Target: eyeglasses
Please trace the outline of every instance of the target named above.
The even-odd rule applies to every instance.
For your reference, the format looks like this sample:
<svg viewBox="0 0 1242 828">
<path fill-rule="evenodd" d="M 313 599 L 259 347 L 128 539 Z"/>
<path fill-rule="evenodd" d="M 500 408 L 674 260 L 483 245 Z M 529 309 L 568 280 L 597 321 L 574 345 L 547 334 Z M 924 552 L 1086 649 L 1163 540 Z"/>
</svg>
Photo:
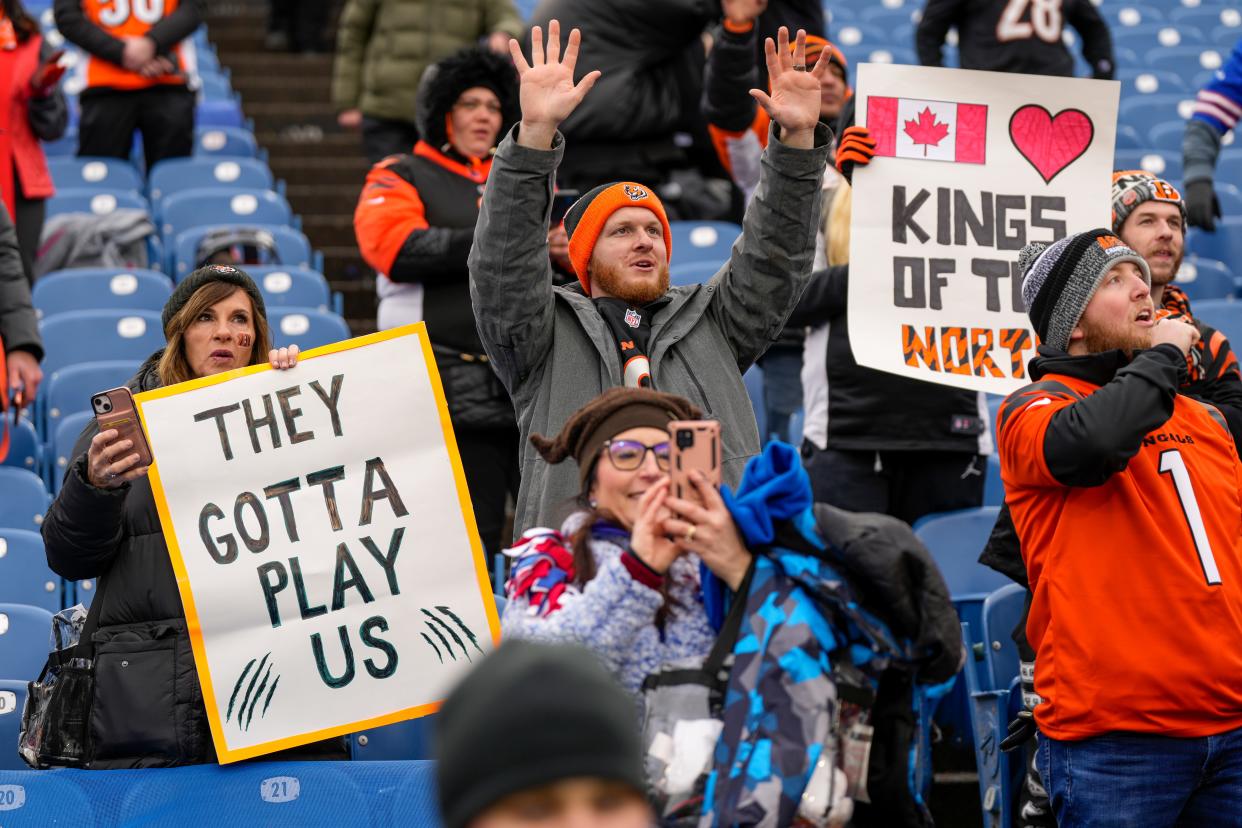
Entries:
<svg viewBox="0 0 1242 828">
<path fill-rule="evenodd" d="M 474 99 L 469 99 L 456 102 L 453 108 L 463 110 L 469 112 L 473 112 L 481 107 L 486 108 L 489 113 L 494 114 L 502 114 L 502 109 L 499 103 L 492 101 L 485 101 Z"/>
<path fill-rule="evenodd" d="M 613 466 L 617 469 L 623 471 L 634 471 L 641 467 L 649 450 L 655 457 L 657 466 L 660 470 L 667 471 L 670 467 L 670 443 L 666 441 L 649 446 L 635 440 L 610 440 L 605 443 L 605 449 Z"/>
</svg>

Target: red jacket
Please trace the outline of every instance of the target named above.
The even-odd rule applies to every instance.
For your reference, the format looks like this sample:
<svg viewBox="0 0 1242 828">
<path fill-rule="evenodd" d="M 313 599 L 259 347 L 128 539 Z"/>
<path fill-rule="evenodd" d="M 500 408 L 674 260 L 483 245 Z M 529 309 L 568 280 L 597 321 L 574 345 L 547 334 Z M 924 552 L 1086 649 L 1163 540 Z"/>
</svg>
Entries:
<svg viewBox="0 0 1242 828">
<path fill-rule="evenodd" d="M 0 106 L 0 192 L 11 216 L 15 215 L 15 187 L 20 184 L 22 194 L 28 199 L 41 199 L 51 197 L 55 192 L 44 153 L 31 125 L 30 105 L 33 94 L 31 81 L 38 66 L 42 39 L 40 35 L 33 35 L 12 50 L 0 50 L 0 87 L 8 101 L 8 106 Z M 15 168 L 18 180 L 14 181 Z M 11 159 L 7 164 L 3 159 Z"/>
</svg>

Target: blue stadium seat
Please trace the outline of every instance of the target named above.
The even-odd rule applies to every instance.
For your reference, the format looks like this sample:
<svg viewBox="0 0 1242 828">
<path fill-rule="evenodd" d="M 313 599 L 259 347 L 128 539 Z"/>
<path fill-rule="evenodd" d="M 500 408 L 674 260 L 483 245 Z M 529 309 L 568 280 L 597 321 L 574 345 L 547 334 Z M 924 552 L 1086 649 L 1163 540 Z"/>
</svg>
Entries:
<svg viewBox="0 0 1242 828">
<path fill-rule="evenodd" d="M 240 128 L 245 124 L 240 103 L 236 100 L 204 100 L 197 104 L 195 112 L 195 123 L 199 126 Z"/>
<path fill-rule="evenodd" d="M 1190 80 L 1190 86 L 1196 89 L 1201 85 L 1193 80 L 1203 71 L 1212 72 L 1220 68 L 1226 55 L 1214 46 L 1201 44 L 1170 47 L 1159 47 L 1149 50 L 1144 57 L 1145 64 L 1156 70 L 1170 71 Z"/>
<path fill-rule="evenodd" d="M 866 4 L 860 6 L 857 17 L 858 21 L 890 31 L 898 25 L 910 23 L 916 19 L 921 9 L 921 4 L 890 0 L 890 2 Z"/>
<path fill-rule="evenodd" d="M 41 478 L 33 472 L 18 468 L 0 466 L 0 493 L 4 493 L 0 500 L 0 527 L 38 531 L 50 502 L 50 498 Z"/>
<path fill-rule="evenodd" d="M 168 249 L 170 259 L 167 266 L 173 275 L 174 281 L 178 281 L 194 269 L 199 243 L 207 233 L 228 227 L 244 227 L 260 230 L 269 234 L 277 251 L 280 266 L 305 268 L 322 272 L 322 264 L 317 254 L 312 252 L 308 239 L 299 231 L 286 226 L 243 223 L 195 227 L 178 234 Z"/>
<path fill-rule="evenodd" d="M 135 358 L 126 360 L 87 361 L 70 364 L 47 374 L 42 391 L 43 404 L 41 424 L 46 438 L 51 443 L 63 421 L 71 415 L 83 412 L 90 413 L 90 397 L 94 394 L 124 385 L 136 373 L 141 362 Z M 47 466 L 51 469 L 57 468 L 57 457 L 53 455 L 48 458 Z M 72 448 L 72 443 L 65 447 Z"/>
<path fill-rule="evenodd" d="M 1012 634 L 1023 617 L 1027 590 L 1018 584 L 1009 583 L 988 595 L 984 602 L 981 615 L 982 625 L 979 640 L 983 642 L 984 682 L 983 690 L 1006 690 L 1012 681 L 1019 673 L 1019 653 Z"/>
<path fill-rule="evenodd" d="M 261 825 L 267 828 L 338 828 L 371 828 L 370 805 L 355 780 L 330 762 L 268 763 L 258 762 L 219 767 L 212 765 L 189 768 L 146 769 L 139 774 L 130 774 L 118 817 L 117 825 L 172 826 L 217 824 L 225 811 L 232 825 Z"/>
<path fill-rule="evenodd" d="M 978 558 L 984 547 L 994 525 L 999 511 L 997 507 L 983 507 L 927 516 L 916 525 L 916 533 L 935 559 L 948 586 L 952 599 L 977 598 L 981 601 L 988 593 L 1010 582 L 1004 576 L 978 563 Z"/>
<path fill-rule="evenodd" d="M 141 174 L 127 161 L 111 158 L 75 157 L 53 157 L 48 160 L 49 171 L 58 190 L 70 188 L 134 191 L 140 191 L 143 187 Z"/>
<path fill-rule="evenodd" d="M 59 492 L 70 463 L 74 458 L 72 453 L 78 439 L 88 424 L 94 419 L 92 411 L 76 411 L 65 415 L 54 422 L 54 426 L 50 430 L 50 438 L 48 442 L 46 469 L 45 475 L 49 490 L 55 495 Z"/>
<path fill-rule="evenodd" d="M 303 351 L 308 349 L 349 339 L 352 335 L 344 319 L 336 314 L 309 308 L 288 307 L 290 308 L 269 308 L 268 315 L 274 347 L 282 347 L 295 344 Z"/>
<path fill-rule="evenodd" d="M 441 828 L 442 824 L 440 814 L 433 762 L 417 763 L 417 774 L 406 776 L 398 788 L 393 804 L 393 813 L 397 820 L 409 825 L 423 826 L 427 828 Z"/>
<path fill-rule="evenodd" d="M 1227 265 L 1219 261 L 1189 255 L 1183 262 L 1174 282 L 1195 304 L 1196 310 L 1198 301 L 1214 299 L 1225 299 L 1236 296 L 1238 287 L 1234 274 Z"/>
<path fill-rule="evenodd" d="M 0 771 L 23 771 L 29 769 L 17 752 L 21 720 L 27 692 L 26 681 L 0 679 Z M 16 809 L 17 795 L 0 780 L 0 813 Z M 40 823 L 30 822 L 31 826 Z"/>
<path fill-rule="evenodd" d="M 1194 304 L 1193 311 L 1196 318 L 1210 325 L 1222 333 L 1233 343 L 1242 343 L 1242 303 L 1220 299 L 1200 301 Z"/>
<path fill-rule="evenodd" d="M 50 159 L 72 157 L 76 155 L 78 143 L 78 130 L 74 127 L 68 127 L 62 137 L 53 141 L 41 141 L 40 143 L 45 155 Z"/>
<path fill-rule="evenodd" d="M 1133 67 L 1117 70 L 1116 77 L 1122 84 L 1122 95 L 1126 97 L 1156 94 L 1176 94 L 1190 97 L 1193 92 L 1182 77 L 1174 73 L 1165 71 L 1154 71 L 1145 67 Z"/>
<path fill-rule="evenodd" d="M 209 43 L 196 43 L 195 54 L 197 68 L 201 74 L 223 74 L 228 78 L 228 70 L 221 67 L 218 56 L 213 46 Z"/>
<path fill-rule="evenodd" d="M 91 213 L 97 215 L 107 215 L 119 209 L 135 209 L 142 210 L 150 214 L 150 208 L 146 198 L 134 191 L 124 190 L 104 190 L 81 188 L 66 188 L 60 190 L 46 202 L 46 211 L 47 217 L 68 213 Z"/>
<path fill-rule="evenodd" d="M 706 282 L 720 270 L 724 263 L 715 261 L 692 261 L 683 263 L 673 263 L 670 267 L 670 281 L 672 285 L 692 285 Z"/>
<path fill-rule="evenodd" d="M 1168 121 L 1151 126 L 1148 132 L 1149 148 L 1164 153 L 1180 155 L 1185 131 L 1185 121 Z"/>
<path fill-rule="evenodd" d="M 1223 52 L 1229 52 L 1242 36 L 1242 31 L 1237 23 L 1215 26 L 1208 33 L 1208 38 L 1211 43 Z"/>
<path fill-rule="evenodd" d="M 14 428 L 11 423 L 9 428 L 10 444 L 8 454 L 0 465 L 23 469 L 40 475 L 42 471 L 42 450 L 38 433 L 31 421 L 24 416 Z M 34 410 L 32 406 L 25 411 L 30 412 Z"/>
<path fill-rule="evenodd" d="M 865 62 L 904 65 L 918 65 L 917 56 L 913 49 L 894 46 L 879 46 L 871 49 L 865 56 Z"/>
<path fill-rule="evenodd" d="M 23 763 L 16 772 L 0 770 L 0 789 L 11 812 L 6 813 L 6 823 L 12 818 L 12 825 L 27 826 L 96 826 L 101 824 L 93 808 L 91 799 L 81 787 L 71 782 L 72 772 L 60 771 L 28 772 Z"/>
<path fill-rule="evenodd" d="M 1133 27 L 1118 28 L 1113 30 L 1114 42 L 1117 46 L 1131 49 L 1138 53 L 1143 53 L 1151 49 L 1160 47 L 1167 48 L 1189 45 L 1207 45 L 1207 37 L 1194 25 L 1173 25 L 1166 23 L 1143 23 Z"/>
<path fill-rule="evenodd" d="M 1207 32 L 1230 21 L 1234 21 L 1231 28 L 1235 28 L 1239 37 L 1242 37 L 1242 30 L 1239 26 L 1237 9 L 1227 5 L 1211 3 L 1189 7 L 1176 7 L 1168 15 L 1170 21 L 1178 26 L 1187 25 L 1193 26 L 1202 31 Z"/>
<path fill-rule="evenodd" d="M 674 221 L 669 223 L 672 242 L 672 264 L 686 264 L 692 262 L 714 262 L 718 267 L 723 265 L 729 258 L 733 243 L 742 231 L 738 225 L 727 222 L 708 221 L 704 222 L 690 221 Z"/>
<path fill-rule="evenodd" d="M 1132 126 L 1127 124 L 1118 123 L 1116 127 L 1115 149 L 1121 151 L 1137 151 L 1142 149 L 1146 144 L 1146 139 L 1140 135 L 1139 131 Z"/>
<path fill-rule="evenodd" d="M 1127 3 L 1120 6 L 1109 8 L 1101 8 L 1101 14 L 1109 24 L 1114 31 L 1129 28 L 1134 28 L 1144 24 L 1162 22 L 1165 18 L 1163 12 L 1155 6 Z"/>
<path fill-rule="evenodd" d="M 53 613 L 59 611 L 63 606 L 61 592 L 61 579 L 48 567 L 41 535 L 33 531 L 0 527 L 0 603 L 21 603 L 39 607 Z"/>
<path fill-rule="evenodd" d="M 259 287 L 268 308 L 292 306 L 315 308 L 322 311 L 332 310 L 332 295 L 324 275 L 310 269 L 274 265 L 270 266 L 248 266 L 244 268 L 255 280 Z"/>
<path fill-rule="evenodd" d="M 416 719 L 404 721 L 351 734 L 351 756 L 354 761 L 385 761 L 434 759 L 432 736 L 435 724 L 435 714 Z"/>
<path fill-rule="evenodd" d="M 143 360 L 165 344 L 160 314 L 149 311 L 98 310 L 63 313 L 42 321 L 40 327 L 45 349 L 43 369 L 46 374 L 78 363 L 97 360 Z"/>
<path fill-rule="evenodd" d="M 32 681 L 37 678 L 47 658 L 48 653 L 52 614 L 47 610 L 26 604 L 0 603 L 0 675 L 7 679 Z"/>
<path fill-rule="evenodd" d="M 192 228 L 210 225 L 234 224 L 261 225 L 290 225 L 293 221 L 292 210 L 284 197 L 269 189 L 259 189 L 220 187 L 197 187 L 168 194 L 162 199 L 159 220 L 161 233 L 166 242 L 174 239 L 179 233 Z"/>
<path fill-rule="evenodd" d="M 1232 182 L 1221 180 L 1215 180 L 1214 187 L 1223 216 L 1229 216 L 1242 215 L 1242 190 Z"/>
<path fill-rule="evenodd" d="M 32 292 L 33 303 L 41 318 L 47 318 L 56 314 L 79 310 L 119 309 L 161 311 L 171 294 L 172 287 L 171 280 L 163 274 L 152 270 L 108 268 L 75 268 L 47 273 L 35 282 Z"/>
<path fill-rule="evenodd" d="M 232 88 L 228 78 L 215 72 L 199 71 L 199 102 L 208 101 L 236 101 L 238 97 L 236 92 Z"/>
<path fill-rule="evenodd" d="M 1186 247 L 1187 253 L 1228 263 L 1242 262 L 1242 215 L 1225 217 L 1217 220 L 1215 232 L 1208 232 L 1192 227 L 1187 234 Z"/>
<path fill-rule="evenodd" d="M 1218 157 L 1215 173 L 1215 181 L 1218 185 L 1222 182 L 1228 182 L 1242 187 L 1242 150 L 1225 148 Z"/>
<path fill-rule="evenodd" d="M 997 454 L 994 453 L 987 458 L 982 506 L 999 506 L 1004 504 L 1004 488 L 1001 476 L 1000 460 Z M 993 426 L 994 421 L 988 425 Z"/>
<path fill-rule="evenodd" d="M 1182 162 L 1180 151 L 1138 151 L 1127 150 L 1115 152 L 1114 166 L 1119 170 L 1142 169 L 1152 174 L 1170 181 L 1175 184 L 1180 184 L 1182 173 Z"/>
<path fill-rule="evenodd" d="M 840 27 L 834 34 L 833 43 L 847 54 L 857 54 L 874 48 L 888 45 L 891 41 L 889 34 L 885 29 L 877 25 L 871 25 L 864 22 L 851 22 Z M 904 46 L 909 44 L 900 44 Z"/>
<path fill-rule="evenodd" d="M 253 158 L 259 155 L 258 144 L 253 134 L 248 130 L 238 127 L 227 127 L 223 126 L 205 127 L 196 128 L 194 151 L 195 157 L 212 156 L 229 156 Z"/>
<path fill-rule="evenodd" d="M 1148 131 L 1153 125 L 1166 122 L 1182 121 L 1189 116 L 1193 101 L 1193 94 L 1161 94 L 1123 96 L 1119 104 L 1118 121 L 1134 127 L 1142 133 Z"/>
<path fill-rule="evenodd" d="M 167 196 L 182 190 L 205 187 L 222 187 L 267 190 L 275 186 L 272 173 L 266 164 L 253 158 L 234 158 L 192 157 L 165 160 L 157 164 L 150 173 L 148 193 L 152 203 L 157 206 Z"/>
<path fill-rule="evenodd" d="M 761 443 L 767 443 L 766 409 L 764 404 L 763 385 L 763 370 L 756 364 L 746 371 L 743 376 L 743 382 L 753 408 Z"/>
</svg>

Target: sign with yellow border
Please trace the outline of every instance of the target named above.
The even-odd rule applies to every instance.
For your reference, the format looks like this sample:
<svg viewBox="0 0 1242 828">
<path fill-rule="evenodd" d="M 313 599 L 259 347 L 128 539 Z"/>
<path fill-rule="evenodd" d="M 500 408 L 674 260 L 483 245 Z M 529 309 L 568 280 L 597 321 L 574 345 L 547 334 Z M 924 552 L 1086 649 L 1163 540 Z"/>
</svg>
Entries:
<svg viewBox="0 0 1242 828">
<path fill-rule="evenodd" d="M 499 622 L 449 415 L 425 326 L 421 323 L 314 349 L 287 372 L 257 365 L 140 394 L 135 399 L 155 459 L 149 478 L 180 591 L 215 748 L 223 764 L 432 713 L 465 671 L 499 641 Z"/>
</svg>

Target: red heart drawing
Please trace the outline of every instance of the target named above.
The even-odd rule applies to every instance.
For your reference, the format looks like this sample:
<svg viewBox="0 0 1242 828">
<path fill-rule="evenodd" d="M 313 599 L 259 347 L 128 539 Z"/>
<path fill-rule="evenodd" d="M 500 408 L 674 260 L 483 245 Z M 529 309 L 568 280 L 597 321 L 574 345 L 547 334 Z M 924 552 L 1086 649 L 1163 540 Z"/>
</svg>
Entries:
<svg viewBox="0 0 1242 828">
<path fill-rule="evenodd" d="M 1062 110 L 1054 117 L 1042 106 L 1032 104 L 1018 108 L 1010 119 L 1009 130 L 1011 140 L 1018 151 L 1036 170 L 1047 183 L 1084 153 L 1091 144 L 1094 133 L 1093 123 L 1087 114 L 1077 109 Z"/>
</svg>

